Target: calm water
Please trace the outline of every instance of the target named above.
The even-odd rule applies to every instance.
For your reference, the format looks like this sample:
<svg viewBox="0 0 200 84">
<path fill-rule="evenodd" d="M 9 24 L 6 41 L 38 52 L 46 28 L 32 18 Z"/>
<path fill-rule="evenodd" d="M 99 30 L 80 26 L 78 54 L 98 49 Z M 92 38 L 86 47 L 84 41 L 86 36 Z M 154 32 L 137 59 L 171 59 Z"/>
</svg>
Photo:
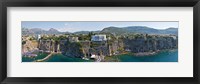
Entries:
<svg viewBox="0 0 200 84">
<path fill-rule="evenodd" d="M 178 62 L 178 50 L 174 50 L 172 51 L 163 51 L 157 54 L 150 56 L 135 56 L 125 55 L 117 56 L 120 61 L 125 62 Z"/>
<path fill-rule="evenodd" d="M 58 55 L 55 55 L 48 59 L 46 62 L 91 62 L 94 60 L 85 60 L 81 58 L 75 58 L 67 57 L 61 54 L 56 54 Z"/>
<path fill-rule="evenodd" d="M 45 53 L 39 53 L 37 54 L 38 56 L 34 58 L 24 57 L 22 57 L 22 62 L 30 62 L 40 59 L 44 58 L 49 54 Z"/>
<path fill-rule="evenodd" d="M 67 57 L 61 54 L 57 54 L 52 56 L 47 60 L 44 62 L 91 62 L 94 60 L 86 60 L 79 58 L 75 58 Z M 48 54 L 43 53 L 39 53 L 37 57 L 33 58 L 27 57 L 22 57 L 22 62 L 31 62 L 35 61 L 39 59 L 45 58 Z"/>
<path fill-rule="evenodd" d="M 121 62 L 178 62 L 178 50 L 174 50 L 172 51 L 163 51 L 151 56 L 137 56 L 125 55 L 121 55 L 109 57 L 106 58 L 111 59 L 116 60 L 116 59 Z M 45 61 L 48 62 L 92 62 L 95 60 L 86 60 L 79 58 L 73 58 L 64 56 L 61 54 L 57 54 L 51 57 L 47 60 Z M 22 57 L 22 62 L 31 62 L 36 60 L 41 59 L 47 56 L 49 54 L 45 54 L 39 53 L 37 57 L 33 58 L 26 57 Z"/>
</svg>

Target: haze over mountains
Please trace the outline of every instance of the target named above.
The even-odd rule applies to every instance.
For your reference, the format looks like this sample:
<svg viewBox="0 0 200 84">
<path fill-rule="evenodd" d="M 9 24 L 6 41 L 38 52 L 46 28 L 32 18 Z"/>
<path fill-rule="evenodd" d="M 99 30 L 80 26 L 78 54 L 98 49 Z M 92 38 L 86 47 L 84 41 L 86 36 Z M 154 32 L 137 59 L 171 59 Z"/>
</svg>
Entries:
<svg viewBox="0 0 200 84">
<path fill-rule="evenodd" d="M 169 28 L 161 30 L 162 29 L 157 29 L 144 26 L 129 26 L 127 27 L 108 27 L 103 29 L 99 31 L 82 31 L 74 32 L 74 34 L 88 34 L 89 32 L 100 33 L 112 33 L 117 34 L 132 33 L 136 33 L 151 34 L 167 34 L 178 35 L 178 28 Z M 48 30 L 44 30 L 40 28 L 32 28 L 30 29 L 26 28 L 22 28 L 22 35 L 38 34 L 70 34 L 70 32 L 61 32 L 53 28 L 51 28 Z"/>
</svg>

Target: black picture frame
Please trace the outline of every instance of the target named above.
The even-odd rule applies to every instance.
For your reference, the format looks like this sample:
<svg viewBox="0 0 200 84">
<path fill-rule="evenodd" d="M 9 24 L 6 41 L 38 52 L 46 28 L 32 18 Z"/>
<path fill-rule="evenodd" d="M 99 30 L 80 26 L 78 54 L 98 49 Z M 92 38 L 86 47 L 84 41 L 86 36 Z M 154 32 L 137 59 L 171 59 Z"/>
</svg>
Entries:
<svg viewBox="0 0 200 84">
<path fill-rule="evenodd" d="M 0 82 L 3 84 L 36 84 L 34 83 L 43 84 L 67 84 L 65 83 L 72 84 L 90 84 L 88 83 L 94 84 L 98 84 L 102 83 L 109 84 L 140 84 L 200 84 L 199 70 L 200 66 L 199 61 L 199 59 L 200 61 L 198 49 L 199 51 L 199 34 L 198 34 L 200 26 L 200 16 L 199 18 L 200 10 L 200 0 L 1 0 L 0 3 L 0 56 Z M 83 77 L 85 78 L 77 77 L 7 77 L 7 7 L 193 7 L 193 27 L 194 25 L 193 32 L 193 43 L 194 41 L 193 48 L 194 52 L 193 59 L 194 60 L 193 65 L 193 71 L 194 69 L 193 77 Z"/>
</svg>

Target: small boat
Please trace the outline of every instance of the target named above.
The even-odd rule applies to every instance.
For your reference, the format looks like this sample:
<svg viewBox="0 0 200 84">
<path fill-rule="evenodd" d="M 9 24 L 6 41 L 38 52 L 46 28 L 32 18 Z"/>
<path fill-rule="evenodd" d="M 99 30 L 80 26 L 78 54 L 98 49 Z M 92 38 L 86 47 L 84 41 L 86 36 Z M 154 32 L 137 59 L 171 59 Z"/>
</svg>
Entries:
<svg viewBox="0 0 200 84">
<path fill-rule="evenodd" d="M 81 59 L 88 60 L 90 60 L 88 58 L 84 57 Z"/>
<path fill-rule="evenodd" d="M 96 55 L 92 54 L 91 57 L 92 58 L 96 58 Z"/>
</svg>

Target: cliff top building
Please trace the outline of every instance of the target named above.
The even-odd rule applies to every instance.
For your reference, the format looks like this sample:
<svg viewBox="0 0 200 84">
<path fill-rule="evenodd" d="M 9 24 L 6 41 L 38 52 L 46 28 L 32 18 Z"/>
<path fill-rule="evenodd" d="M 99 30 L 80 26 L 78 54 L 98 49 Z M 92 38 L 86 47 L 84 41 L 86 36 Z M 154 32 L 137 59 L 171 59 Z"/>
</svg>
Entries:
<svg viewBox="0 0 200 84">
<path fill-rule="evenodd" d="M 177 36 L 171 36 L 175 41 L 177 38 Z"/>
<path fill-rule="evenodd" d="M 71 37 L 68 37 L 70 42 L 79 42 L 78 37 L 74 37 L 70 36 Z"/>
<path fill-rule="evenodd" d="M 107 40 L 106 35 L 93 35 L 91 39 L 91 41 L 106 41 Z"/>
<path fill-rule="evenodd" d="M 40 40 L 41 39 L 41 35 L 38 34 L 36 37 L 37 40 Z"/>
</svg>

